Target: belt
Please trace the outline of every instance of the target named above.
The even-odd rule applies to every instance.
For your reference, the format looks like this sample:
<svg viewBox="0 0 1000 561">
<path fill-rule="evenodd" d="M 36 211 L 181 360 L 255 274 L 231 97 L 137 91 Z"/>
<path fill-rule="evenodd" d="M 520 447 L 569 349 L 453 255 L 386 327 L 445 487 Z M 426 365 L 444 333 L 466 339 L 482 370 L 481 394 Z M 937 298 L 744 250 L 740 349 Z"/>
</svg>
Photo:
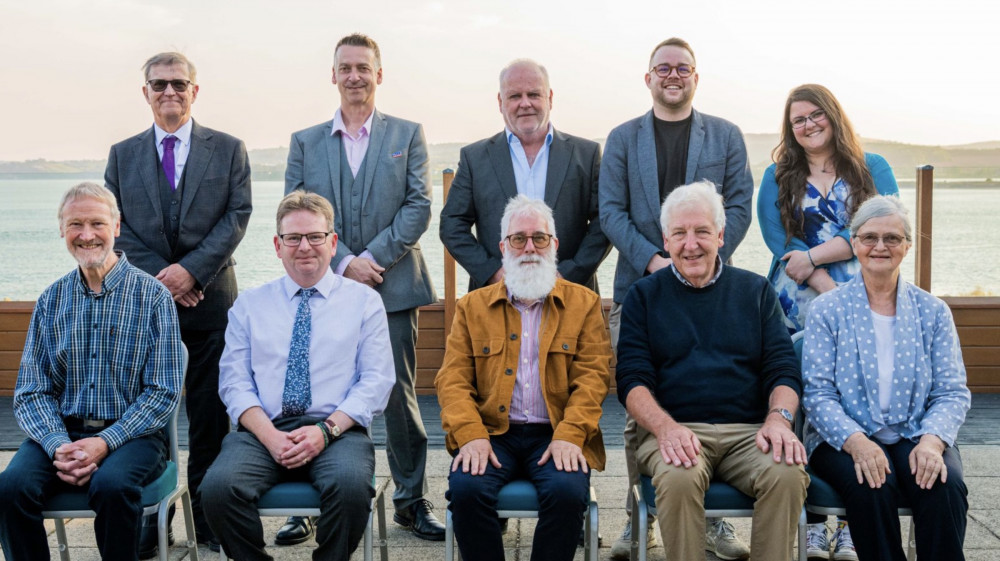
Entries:
<svg viewBox="0 0 1000 561">
<path fill-rule="evenodd" d="M 103 429 L 109 427 L 117 421 L 115 420 L 107 420 L 85 419 L 77 417 L 65 417 L 64 422 L 67 428 L 98 429 Z"/>
</svg>

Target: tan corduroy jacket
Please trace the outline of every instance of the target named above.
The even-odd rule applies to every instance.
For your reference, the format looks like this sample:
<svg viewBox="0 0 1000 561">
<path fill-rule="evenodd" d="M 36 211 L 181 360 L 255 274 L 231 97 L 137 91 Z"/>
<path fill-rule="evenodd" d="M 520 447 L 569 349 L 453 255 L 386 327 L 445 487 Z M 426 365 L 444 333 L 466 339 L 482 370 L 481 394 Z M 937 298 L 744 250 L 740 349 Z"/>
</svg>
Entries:
<svg viewBox="0 0 1000 561">
<path fill-rule="evenodd" d="M 500 282 L 469 293 L 459 301 L 441 369 L 436 376 L 435 383 L 448 450 L 453 453 L 468 441 L 506 433 L 509 425 L 509 410 L 517 371 L 521 340 L 520 315 L 508 299 L 506 285 Z M 544 303 L 542 322 L 538 336 L 540 383 L 555 439 L 567 441 L 580 446 L 590 468 L 603 470 L 605 462 L 605 452 L 599 424 L 603 401 L 609 389 L 611 349 L 599 296 L 585 287 L 559 279 Z"/>
</svg>

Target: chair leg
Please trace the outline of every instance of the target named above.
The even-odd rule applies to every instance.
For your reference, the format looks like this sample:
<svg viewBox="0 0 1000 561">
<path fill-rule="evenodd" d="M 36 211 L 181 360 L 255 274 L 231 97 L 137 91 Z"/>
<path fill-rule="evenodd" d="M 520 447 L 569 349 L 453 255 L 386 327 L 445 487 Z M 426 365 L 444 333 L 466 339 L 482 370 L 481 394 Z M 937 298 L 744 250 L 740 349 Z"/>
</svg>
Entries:
<svg viewBox="0 0 1000 561">
<path fill-rule="evenodd" d="M 798 561 L 807 561 L 806 535 L 807 533 L 807 516 L 805 507 L 804 505 L 800 513 L 798 527 Z"/>
<path fill-rule="evenodd" d="M 193 515 L 193 511 L 191 495 L 189 488 L 185 488 L 180 498 L 181 500 L 185 523 L 187 540 L 185 544 L 189 553 L 189 559 L 192 561 L 199 561 L 199 553 L 196 532 Z"/>
<path fill-rule="evenodd" d="M 913 517 L 911 515 L 909 529 L 909 533 L 907 541 L 908 546 L 907 548 L 906 557 L 908 561 L 916 561 L 915 536 L 915 525 Z"/>
<path fill-rule="evenodd" d="M 587 512 L 584 559 L 587 561 L 598 561 L 599 543 L 599 512 L 595 490 L 591 485 L 590 490 L 590 499 Z"/>
<path fill-rule="evenodd" d="M 453 523 L 452 518 L 452 513 L 450 509 L 446 509 L 446 517 L 445 556 L 445 561 L 454 561 L 454 552 L 455 548 Z"/>
<path fill-rule="evenodd" d="M 64 519 L 60 518 L 55 518 L 54 520 L 57 537 L 58 549 L 61 561 L 70 561 L 70 554 L 68 548 L 68 542 Z"/>
<path fill-rule="evenodd" d="M 390 479 L 386 478 L 376 490 L 376 508 L 379 532 L 379 545 L 381 561 L 388 561 L 388 549 L 386 521 L 385 498 L 385 490 Z"/>
<path fill-rule="evenodd" d="M 632 530 L 630 554 L 630 561 L 646 561 L 647 546 L 648 548 L 646 526 L 648 523 L 648 515 L 647 506 L 642 498 L 639 484 L 632 487 L 630 499 L 632 503 L 631 528 Z"/>
<path fill-rule="evenodd" d="M 364 561 L 373 561 L 373 539 L 374 517 L 374 508 L 373 510 L 369 515 L 364 534 L 363 542 L 363 551 Z"/>
</svg>

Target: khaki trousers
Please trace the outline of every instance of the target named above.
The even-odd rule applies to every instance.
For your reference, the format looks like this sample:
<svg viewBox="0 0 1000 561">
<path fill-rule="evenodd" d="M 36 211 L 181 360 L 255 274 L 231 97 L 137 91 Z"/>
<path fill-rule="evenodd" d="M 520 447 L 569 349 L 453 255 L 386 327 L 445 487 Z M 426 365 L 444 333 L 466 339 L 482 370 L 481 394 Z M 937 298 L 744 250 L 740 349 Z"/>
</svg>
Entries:
<svg viewBox="0 0 1000 561">
<path fill-rule="evenodd" d="M 724 481 L 746 494 L 756 498 L 751 541 L 751 560 L 778 561 L 790 559 L 799 515 L 803 505 L 809 480 L 803 466 L 774 462 L 773 457 L 760 451 L 754 442 L 760 424 L 727 424 L 683 423 L 697 436 L 702 446 L 698 464 L 690 468 L 676 467 L 663 461 L 655 436 L 640 426 L 637 431 L 639 445 L 636 457 L 640 471 L 651 476 L 656 492 L 656 508 L 667 561 L 705 559 L 705 530 L 704 494 L 713 478 Z"/>
</svg>

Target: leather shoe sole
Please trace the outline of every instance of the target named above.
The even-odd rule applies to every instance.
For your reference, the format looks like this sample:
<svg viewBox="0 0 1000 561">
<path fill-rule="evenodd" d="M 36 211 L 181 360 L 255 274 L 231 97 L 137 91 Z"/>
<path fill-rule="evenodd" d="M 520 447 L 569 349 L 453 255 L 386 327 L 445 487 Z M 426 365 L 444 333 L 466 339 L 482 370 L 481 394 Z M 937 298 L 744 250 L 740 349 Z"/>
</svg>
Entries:
<svg viewBox="0 0 1000 561">
<path fill-rule="evenodd" d="M 307 517 L 294 517 L 296 521 L 287 523 L 276 533 L 275 542 L 276 545 L 294 545 L 305 542 L 313 536 L 314 532 L 313 526 Z"/>
</svg>

